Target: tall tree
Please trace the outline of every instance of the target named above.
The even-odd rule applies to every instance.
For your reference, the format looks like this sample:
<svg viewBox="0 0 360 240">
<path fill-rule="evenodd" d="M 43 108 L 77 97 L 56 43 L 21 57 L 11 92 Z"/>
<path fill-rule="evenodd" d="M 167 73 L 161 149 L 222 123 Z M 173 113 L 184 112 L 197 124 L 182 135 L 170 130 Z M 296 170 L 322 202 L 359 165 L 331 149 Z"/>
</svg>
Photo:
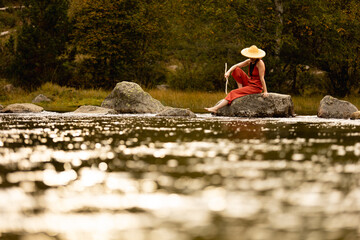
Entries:
<svg viewBox="0 0 360 240">
<path fill-rule="evenodd" d="M 127 0 L 84 0 L 80 9 L 75 15 L 73 20 L 75 25 L 73 36 L 74 38 L 72 43 L 76 46 L 77 59 L 75 67 L 78 76 L 82 76 L 77 79 L 79 85 L 86 85 L 94 87 L 102 87 L 111 88 L 120 79 L 126 79 L 138 82 L 146 86 L 151 86 L 157 78 L 156 73 L 157 62 L 161 56 L 161 45 L 165 39 L 163 35 L 165 24 L 162 14 L 164 4 L 154 0 L 141 1 Z M 83 76 L 86 76 L 86 84 L 79 82 Z"/>
<path fill-rule="evenodd" d="M 17 44 L 13 66 L 15 76 L 14 80 L 15 84 L 32 89 L 39 87 L 43 82 L 51 81 L 61 83 L 62 69 L 62 63 L 58 57 L 64 52 L 69 28 L 67 15 L 68 5 L 68 0 L 29 0 L 24 3 L 25 7 L 23 11 L 23 24 L 17 38 Z"/>
<path fill-rule="evenodd" d="M 321 15 L 324 16 L 318 20 L 322 26 L 321 36 L 318 40 L 317 51 L 318 52 L 315 64 L 321 69 L 328 73 L 330 81 L 327 86 L 329 93 L 342 97 L 346 96 L 356 89 L 359 93 L 360 61 L 360 27 L 359 23 L 360 19 L 360 5 L 359 1 L 349 0 L 345 1 L 335 0 L 329 1 L 321 1 L 321 6 L 323 10 Z"/>
</svg>

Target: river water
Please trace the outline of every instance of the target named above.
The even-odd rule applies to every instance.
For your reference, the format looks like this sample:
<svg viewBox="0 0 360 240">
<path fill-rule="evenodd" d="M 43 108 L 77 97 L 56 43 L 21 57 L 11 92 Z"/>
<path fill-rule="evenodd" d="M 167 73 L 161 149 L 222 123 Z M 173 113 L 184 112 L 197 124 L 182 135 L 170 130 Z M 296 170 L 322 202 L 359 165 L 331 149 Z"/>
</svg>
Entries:
<svg viewBox="0 0 360 240">
<path fill-rule="evenodd" d="M 251 240 L 272 239 L 301 240 L 351 240 L 360 239 L 360 121 L 319 119 L 315 116 L 300 116 L 292 118 L 277 118 L 255 119 L 213 117 L 208 114 L 199 114 L 194 119 L 156 117 L 152 115 L 82 115 L 50 113 L 36 114 L 0 114 L 0 239 L 43 240 L 51 239 L 66 240 L 80 239 L 93 240 L 160 240 L 218 240 L 247 239 Z"/>
</svg>

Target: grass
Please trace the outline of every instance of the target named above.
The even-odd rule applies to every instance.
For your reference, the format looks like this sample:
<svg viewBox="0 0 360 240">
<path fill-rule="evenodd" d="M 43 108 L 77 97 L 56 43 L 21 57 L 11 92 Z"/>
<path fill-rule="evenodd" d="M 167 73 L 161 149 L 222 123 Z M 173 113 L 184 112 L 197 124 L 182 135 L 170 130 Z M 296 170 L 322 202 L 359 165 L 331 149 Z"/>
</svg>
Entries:
<svg viewBox="0 0 360 240">
<path fill-rule="evenodd" d="M 153 89 L 148 91 L 152 97 L 159 100 L 163 105 L 168 106 L 180 108 L 187 108 L 193 111 L 198 113 L 205 112 L 204 107 L 210 107 L 216 104 L 219 100 L 223 99 L 226 95 L 222 92 L 217 92 L 213 93 L 196 91 L 188 92 L 172 90 L 157 90 Z"/>
<path fill-rule="evenodd" d="M 67 87 L 62 87 L 51 83 L 47 83 L 37 90 L 29 93 L 16 87 L 11 93 L 3 92 L 3 87 L 7 83 L 0 80 L 0 103 L 4 106 L 14 103 L 31 103 L 34 98 L 39 94 L 43 94 L 53 100 L 52 102 L 39 103 L 45 110 L 61 112 L 73 111 L 83 105 L 91 105 L 100 106 L 103 100 L 110 94 L 111 90 L 92 89 L 88 90 L 84 90 Z M 211 107 L 226 96 L 224 92 L 212 92 L 214 93 L 196 91 L 188 92 L 173 90 L 165 90 L 149 89 L 151 90 L 146 90 L 152 97 L 160 101 L 163 105 L 168 106 L 182 108 L 187 108 L 197 113 L 205 112 L 204 107 Z M 319 104 L 323 96 L 314 96 L 308 97 L 296 96 L 292 96 L 293 104 L 294 102 L 295 113 L 299 115 L 316 115 Z M 360 99 L 355 96 L 342 99 L 352 103 L 360 109 Z"/>
<path fill-rule="evenodd" d="M 294 109 L 296 114 L 299 115 L 316 115 L 321 99 L 325 96 L 314 96 L 310 97 L 296 96 L 292 96 L 292 100 L 294 104 Z"/>
<path fill-rule="evenodd" d="M 293 99 L 295 113 L 298 115 L 316 115 L 317 113 L 320 102 L 324 96 L 313 96 L 309 97 L 299 96 L 292 96 L 292 101 Z M 349 102 L 353 104 L 359 109 L 360 109 L 360 99 L 356 96 L 349 96 L 341 99 Z"/>
<path fill-rule="evenodd" d="M 103 100 L 109 95 L 111 91 L 99 90 L 100 89 L 80 90 L 74 88 L 66 87 L 62 87 L 55 84 L 47 83 L 41 87 L 37 90 L 29 93 L 17 88 L 10 93 L 3 95 L 0 99 L 0 103 L 5 106 L 14 103 L 31 103 L 34 98 L 39 94 L 43 94 L 52 100 L 52 102 L 48 102 L 38 103 L 37 105 L 44 107 L 45 110 L 63 112 L 72 111 L 76 110 L 79 106 L 86 105 L 91 105 L 100 106 Z"/>
</svg>

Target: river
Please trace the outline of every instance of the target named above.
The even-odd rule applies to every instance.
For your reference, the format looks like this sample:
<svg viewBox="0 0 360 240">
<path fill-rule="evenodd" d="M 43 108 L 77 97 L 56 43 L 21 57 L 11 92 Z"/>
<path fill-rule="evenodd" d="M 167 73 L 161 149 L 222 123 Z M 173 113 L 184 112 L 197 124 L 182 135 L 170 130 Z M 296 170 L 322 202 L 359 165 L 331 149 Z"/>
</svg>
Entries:
<svg viewBox="0 0 360 240">
<path fill-rule="evenodd" d="M 360 238 L 360 121 L 328 119 L 320 119 L 315 116 L 299 116 L 292 118 L 275 118 L 255 119 L 214 117 L 209 114 L 198 114 L 196 118 L 167 118 L 150 115 L 78 115 L 67 113 L 46 113 L 37 114 L 0 114 L 0 239 L 43 240 L 51 239 L 64 240 L 82 239 L 91 240 L 164 240 L 220 240 L 247 239 L 251 240 L 274 239 L 299 240 L 354 240 Z"/>
</svg>

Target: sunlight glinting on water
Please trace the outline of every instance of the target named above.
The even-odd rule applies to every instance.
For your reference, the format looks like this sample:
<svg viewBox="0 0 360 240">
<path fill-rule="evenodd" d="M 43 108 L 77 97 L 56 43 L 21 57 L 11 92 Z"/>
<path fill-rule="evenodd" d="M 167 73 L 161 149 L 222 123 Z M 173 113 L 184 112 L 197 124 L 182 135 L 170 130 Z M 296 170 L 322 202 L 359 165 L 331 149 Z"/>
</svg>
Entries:
<svg viewBox="0 0 360 240">
<path fill-rule="evenodd" d="M 240 235 L 249 240 L 266 239 L 355 239 L 360 236 L 360 163 L 359 122 L 347 120 L 331 120 L 308 117 L 281 119 L 252 119 L 216 118 L 206 114 L 193 119 L 179 118 L 158 118 L 151 115 L 95 116 L 64 114 L 49 114 L 26 116 L 8 114 L 0 118 L 0 212 L 4 217 L 0 218 L 0 234 L 23 234 L 33 240 L 45 233 L 49 239 L 113 239 L 114 233 L 121 239 L 137 240 L 150 239 L 231 239 Z"/>
</svg>

